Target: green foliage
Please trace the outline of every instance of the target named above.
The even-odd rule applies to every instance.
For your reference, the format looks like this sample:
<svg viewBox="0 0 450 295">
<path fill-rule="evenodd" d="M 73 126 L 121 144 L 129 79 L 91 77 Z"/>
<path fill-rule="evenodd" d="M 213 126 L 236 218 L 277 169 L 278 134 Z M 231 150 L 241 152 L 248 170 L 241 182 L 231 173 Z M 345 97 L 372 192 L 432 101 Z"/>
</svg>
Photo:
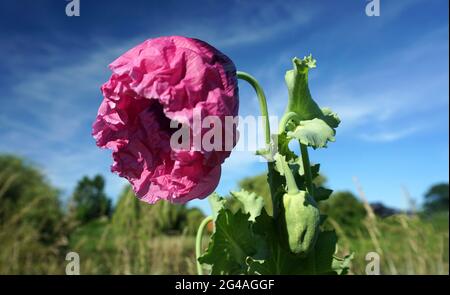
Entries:
<svg viewBox="0 0 450 295">
<path fill-rule="evenodd" d="M 66 242 L 64 234 L 65 223 L 62 219 L 63 215 L 59 205 L 58 196 L 58 191 L 52 187 L 39 170 L 21 158 L 10 155 L 0 155 L 0 244 L 2 248 L 0 252 L 0 274 L 35 274 L 49 272 L 58 272 L 58 261 Z"/>
<path fill-rule="evenodd" d="M 319 148 L 326 147 L 328 141 L 335 141 L 334 135 L 335 133 L 333 129 L 323 120 L 316 118 L 312 120 L 307 120 L 301 121 L 294 131 L 287 132 L 288 137 L 297 139 L 302 144 L 315 148 Z"/>
<path fill-rule="evenodd" d="M 236 192 L 231 192 L 232 197 L 237 201 L 236 203 L 240 205 L 240 209 L 246 214 L 249 214 L 249 220 L 254 222 L 256 217 L 260 214 L 261 210 L 264 206 L 264 199 L 258 195 L 244 190 Z"/>
<path fill-rule="evenodd" d="M 245 190 L 249 192 L 253 192 L 260 196 L 264 198 L 264 203 L 271 202 L 270 190 L 268 182 L 268 178 L 266 173 L 264 173 L 259 175 L 251 177 L 247 177 L 243 179 L 239 183 L 239 188 Z M 317 173 L 313 173 L 314 179 L 313 177 L 313 182 L 317 188 L 324 186 L 327 181 L 326 177 L 322 174 L 318 173 L 319 165 L 316 165 L 312 167 L 313 170 L 317 168 Z M 265 209 L 271 216 L 271 210 Z M 320 190 L 317 194 L 321 194 Z"/>
<path fill-rule="evenodd" d="M 425 202 L 424 206 L 427 213 L 432 213 L 442 211 L 449 211 L 449 187 L 448 183 L 441 183 L 432 186 L 425 195 Z"/>
<path fill-rule="evenodd" d="M 172 232 L 181 232 L 184 230 L 183 226 L 186 222 L 186 216 L 187 210 L 185 204 L 173 204 L 167 201 L 162 200 L 152 206 L 156 214 L 155 224 L 159 231 L 168 234 Z"/>
<path fill-rule="evenodd" d="M 0 274 L 63 274 L 66 265 L 65 254 L 73 250 L 81 255 L 81 274 L 195 274 L 194 239 L 192 235 L 203 217 L 201 210 L 190 208 L 185 210 L 186 218 L 180 218 L 179 228 L 167 230 L 168 235 L 155 228 L 153 207 L 138 200 L 128 186 L 122 194 L 112 218 L 103 217 L 77 226 L 67 238 L 67 222 L 57 203 L 58 191 L 51 186 L 39 170 L 20 158 L 1 155 L 0 160 L 0 210 L 2 218 L 0 222 Z M 314 273 L 323 273 L 325 269 L 332 269 L 333 273 L 342 274 L 348 271 L 355 274 L 365 274 L 366 261 L 365 254 L 372 251 L 380 251 L 381 261 L 381 273 L 386 274 L 448 274 L 448 213 L 444 211 L 422 216 L 397 215 L 367 223 L 367 215 L 357 224 L 349 223 L 348 230 L 335 229 L 339 237 L 338 254 L 344 258 L 327 255 L 332 249 L 319 245 L 328 244 L 336 240 L 336 235 L 328 229 L 319 235 L 315 248 L 320 249 L 314 256 L 319 262 Z M 260 198 L 250 198 L 243 203 L 232 197 L 228 200 L 217 198 L 219 211 L 224 206 L 228 211 L 228 222 L 239 224 L 239 218 L 245 216 L 254 237 L 252 246 L 262 244 L 251 251 L 248 259 L 239 261 L 238 265 L 243 265 L 246 273 L 270 274 L 275 273 L 296 274 L 309 273 L 309 260 L 298 256 L 282 247 L 274 236 L 277 232 L 275 221 L 263 208 L 253 223 L 247 219 L 251 216 L 245 213 L 254 201 L 259 202 Z M 328 201 L 318 203 L 321 210 L 331 216 L 327 220 L 338 219 L 333 211 L 328 211 L 327 204 L 333 202 L 331 207 L 339 207 L 343 210 L 355 207 L 360 208 L 361 204 L 345 201 L 339 206 L 339 193 L 334 193 Z M 342 225 L 347 222 L 339 221 L 327 226 Z M 318 166 L 312 166 L 314 175 L 318 173 Z M 353 260 L 347 255 L 355 252 Z M 234 221 L 234 214 L 239 216 Z M 224 254 L 218 250 L 217 255 Z"/>
<path fill-rule="evenodd" d="M 92 179 L 86 176 L 83 177 L 78 183 L 73 194 L 70 206 L 71 206 L 70 210 L 72 211 L 76 219 L 81 223 L 85 223 L 103 216 L 109 216 L 111 212 L 111 201 L 106 195 L 104 191 L 105 182 L 103 177 L 100 175 L 95 175 Z"/>
<path fill-rule="evenodd" d="M 62 215 L 58 198 L 59 191 L 52 187 L 49 183 L 39 171 L 29 163 L 18 157 L 10 155 L 0 155 L 0 200 L 1 204 L 0 211 L 0 223 L 6 224 L 8 221 L 15 220 L 19 223 L 29 225 L 39 232 L 40 239 L 44 242 L 54 242 Z"/>
<path fill-rule="evenodd" d="M 116 229 L 122 230 L 135 229 L 143 229 L 145 235 L 152 236 L 163 234 L 179 234 L 183 233 L 195 235 L 195 230 L 200 222 L 204 217 L 203 213 L 198 208 L 188 208 L 183 204 L 175 204 L 165 201 L 160 201 L 152 205 L 142 202 L 135 196 L 130 186 L 127 186 L 120 196 L 114 213 L 112 219 L 112 223 Z"/>
<path fill-rule="evenodd" d="M 367 263 L 365 255 L 370 252 L 377 252 L 380 256 L 380 268 L 381 274 L 389 274 L 393 275 L 402 274 L 414 275 L 423 274 L 448 274 L 449 268 L 449 239 L 448 216 L 440 216 L 442 223 L 437 224 L 435 220 L 418 218 L 418 216 L 409 216 L 402 214 L 398 214 L 387 218 L 371 220 L 367 216 L 363 223 L 365 233 L 359 232 L 358 228 L 353 229 L 357 234 L 353 237 L 341 231 L 339 232 L 340 238 L 339 249 L 339 253 L 344 253 L 351 249 L 355 254 L 351 266 L 351 272 L 355 274 L 366 274 L 365 270 Z"/>
<path fill-rule="evenodd" d="M 366 212 L 362 203 L 350 192 L 336 192 L 331 195 L 331 190 L 322 187 L 326 181 L 326 177 L 318 173 L 318 164 L 314 169 L 314 182 L 316 186 L 315 193 L 315 199 L 324 200 L 329 198 L 328 202 L 319 202 L 319 208 L 322 213 L 327 215 L 329 217 L 325 223 L 327 228 L 333 228 L 334 226 L 330 224 L 330 220 L 338 224 L 345 233 L 350 236 L 354 236 L 356 232 L 355 229 L 362 230 L 364 229 L 363 221 L 366 215 Z M 253 177 L 249 177 L 244 179 L 239 183 L 241 188 L 250 192 L 255 192 L 258 196 L 260 193 L 270 195 L 269 187 L 267 183 L 267 176 L 263 174 Z"/>
<path fill-rule="evenodd" d="M 264 204 L 266 205 L 266 210 L 271 216 L 272 212 L 272 203 L 271 199 L 270 190 L 267 179 L 267 174 L 266 173 L 252 177 L 245 178 L 239 182 L 239 187 L 249 192 L 253 192 L 257 195 L 261 196 L 264 200 Z"/>
<path fill-rule="evenodd" d="M 326 147 L 327 141 L 334 141 L 335 129 L 341 121 L 330 109 L 321 109 L 312 98 L 308 86 L 308 70 L 316 66 L 316 61 L 309 55 L 302 60 L 293 58 L 293 69 L 287 72 L 285 78 L 289 95 L 287 110 L 281 119 L 277 137 L 262 150 L 256 152 L 268 160 L 268 187 L 255 182 L 262 182 L 262 178 L 247 179 L 240 184 L 252 190 L 261 192 L 263 196 L 243 190 L 231 193 L 232 198 L 228 201 L 220 200 L 215 194 L 212 201 L 215 221 L 215 230 L 206 253 L 198 258 L 198 262 L 210 265 L 212 274 L 346 274 L 352 256 L 348 255 L 342 258 L 334 257 L 337 241 L 337 237 L 334 231 L 324 231 L 320 226 L 326 217 L 320 214 L 317 203 L 328 199 L 332 191 L 320 186 L 324 179 L 314 181 L 319 175 L 319 165 L 310 166 L 307 147 L 319 148 Z M 301 157 L 289 150 L 289 143 L 293 138 L 300 143 Z"/>
<path fill-rule="evenodd" d="M 190 208 L 186 210 L 186 219 L 185 224 L 182 225 L 183 231 L 185 233 L 188 235 L 194 236 L 196 234 L 198 227 L 201 222 L 205 217 L 204 213 L 199 209 L 197 208 Z"/>
<path fill-rule="evenodd" d="M 195 272 L 194 249 L 194 237 L 185 235 L 167 235 L 159 234 L 151 236 L 147 235 L 142 230 L 131 228 L 118 228 L 105 218 L 101 218 L 79 226 L 71 235 L 70 240 L 70 250 L 79 253 L 81 260 L 81 274 L 192 274 Z"/>
<path fill-rule="evenodd" d="M 152 205 L 142 202 L 135 196 L 130 186 L 127 186 L 120 195 L 113 215 L 110 221 L 106 218 L 97 219 L 80 226 L 71 236 L 70 242 L 72 249 L 79 252 L 81 257 L 85 257 L 89 266 L 83 273 L 104 274 L 145 274 L 152 273 L 156 274 L 193 273 L 195 265 L 194 258 L 194 235 L 199 223 L 204 216 L 202 212 L 195 208 L 188 209 L 183 205 L 174 205 L 167 202 L 162 202 Z"/>
<path fill-rule="evenodd" d="M 272 255 L 261 256 L 264 259 L 249 259 L 250 269 L 250 273 L 255 274 L 283 274 L 287 275 L 302 274 L 345 274 L 348 269 L 348 261 L 351 257 L 346 257 L 338 260 L 333 255 L 335 250 L 333 246 L 337 238 L 333 231 L 329 231 L 320 233 L 316 243 L 315 248 L 310 255 L 303 257 L 300 255 L 296 255 L 282 247 L 280 247 L 276 239 L 269 238 L 276 234 L 277 230 L 276 226 L 270 218 L 263 212 L 261 215 L 261 220 L 255 228 L 255 231 L 266 237 L 268 248 L 268 253 L 272 253 Z"/>
<path fill-rule="evenodd" d="M 233 213 L 227 206 L 227 202 L 215 202 L 223 206 L 216 206 L 217 214 L 215 225 L 215 232 L 211 238 L 207 252 L 198 260 L 202 263 L 211 265 L 211 274 L 335 274 L 345 272 L 348 258 L 336 260 L 333 255 L 335 251 L 334 244 L 337 238 L 333 231 L 320 232 L 311 254 L 307 256 L 292 253 L 280 243 L 278 227 L 274 219 L 267 214 L 264 208 L 260 204 L 262 198 L 241 190 L 238 200 L 233 196 L 240 205 L 240 210 Z M 252 211 L 252 215 L 245 212 Z M 260 210 L 254 210 L 257 206 Z"/>
<path fill-rule="evenodd" d="M 256 244 L 248 220 L 248 216 L 240 211 L 233 213 L 228 209 L 224 208 L 218 212 L 218 216 L 215 222 L 215 231 L 207 251 L 199 260 L 200 262 L 212 265 L 211 274 L 244 274 L 247 270 L 246 259 L 256 253 Z"/>
</svg>

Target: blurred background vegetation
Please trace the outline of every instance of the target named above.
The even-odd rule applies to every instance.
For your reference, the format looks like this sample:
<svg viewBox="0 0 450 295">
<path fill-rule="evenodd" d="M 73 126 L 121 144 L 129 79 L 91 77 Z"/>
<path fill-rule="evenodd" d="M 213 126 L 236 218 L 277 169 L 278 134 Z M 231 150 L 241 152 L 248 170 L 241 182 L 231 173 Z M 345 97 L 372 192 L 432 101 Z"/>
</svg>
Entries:
<svg viewBox="0 0 450 295">
<path fill-rule="evenodd" d="M 12 155 L 0 155 L 0 274 L 64 274 L 66 264 L 65 257 L 68 252 L 73 251 L 79 253 L 81 274 L 195 274 L 194 242 L 196 230 L 204 215 L 200 209 L 162 202 L 152 205 L 140 202 L 129 187 L 124 188 L 114 206 L 104 191 L 105 183 L 103 176 L 84 177 L 80 180 L 66 205 L 61 204 L 61 192 L 50 184 L 42 172 L 26 160 Z M 386 274 L 449 274 L 449 241 L 448 215 L 449 211 L 449 183 L 432 184 L 424 197 L 424 205 L 417 209 L 413 206 L 407 211 L 402 212 L 384 205 L 367 203 L 362 189 L 358 187 L 358 197 L 349 191 L 335 192 L 329 200 L 321 203 L 321 211 L 329 216 L 323 226 L 337 230 L 339 238 L 338 252 L 345 254 L 353 252 L 355 256 L 351 268 L 352 274 L 364 274 L 367 263 L 365 257 L 368 252 L 378 252 L 381 258 L 381 273 Z M 240 187 L 269 198 L 269 192 L 265 174 L 244 179 L 239 183 Z M 326 177 L 315 179 L 322 184 L 326 184 Z M 405 190 L 405 198 L 409 196 Z"/>
</svg>

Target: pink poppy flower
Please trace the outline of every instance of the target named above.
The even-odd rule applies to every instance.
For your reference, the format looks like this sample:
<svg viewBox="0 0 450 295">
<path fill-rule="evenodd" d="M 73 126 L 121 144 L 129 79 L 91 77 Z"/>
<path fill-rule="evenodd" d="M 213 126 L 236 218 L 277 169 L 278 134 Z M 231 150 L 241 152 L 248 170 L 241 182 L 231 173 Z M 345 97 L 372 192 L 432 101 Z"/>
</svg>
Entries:
<svg viewBox="0 0 450 295">
<path fill-rule="evenodd" d="M 110 169 L 130 182 L 137 196 L 145 202 L 152 203 L 162 199 L 177 203 L 183 203 L 195 198 L 203 198 L 212 193 L 218 184 L 221 172 L 221 165 L 230 154 L 229 150 L 219 149 L 207 150 L 202 147 L 194 147 L 194 140 L 190 140 L 186 149 L 176 149 L 171 147 L 170 138 L 178 130 L 170 127 L 170 120 L 175 120 L 190 129 L 190 138 L 194 137 L 193 119 L 197 111 L 202 117 L 217 116 L 222 124 L 223 138 L 231 136 L 233 147 L 236 143 L 236 127 L 225 128 L 225 116 L 237 116 L 239 101 L 235 66 L 229 58 L 210 45 L 200 40 L 177 36 L 156 38 L 148 40 L 130 50 L 111 63 L 112 76 L 101 88 L 104 97 L 93 125 L 93 135 L 99 147 L 111 149 L 114 162 Z M 201 128 L 202 136 L 209 128 Z"/>
</svg>

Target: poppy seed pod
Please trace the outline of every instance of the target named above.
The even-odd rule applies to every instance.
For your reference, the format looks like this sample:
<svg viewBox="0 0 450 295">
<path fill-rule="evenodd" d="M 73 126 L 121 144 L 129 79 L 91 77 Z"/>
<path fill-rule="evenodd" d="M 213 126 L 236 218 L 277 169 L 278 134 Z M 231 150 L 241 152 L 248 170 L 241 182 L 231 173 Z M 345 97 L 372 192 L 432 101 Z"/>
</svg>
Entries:
<svg viewBox="0 0 450 295">
<path fill-rule="evenodd" d="M 319 233 L 320 215 L 317 205 L 313 198 L 305 191 L 300 191 L 295 194 L 285 194 L 282 199 L 281 222 L 280 221 L 282 237 L 287 238 L 287 243 L 290 250 L 295 254 L 306 255 L 313 249 Z"/>
</svg>

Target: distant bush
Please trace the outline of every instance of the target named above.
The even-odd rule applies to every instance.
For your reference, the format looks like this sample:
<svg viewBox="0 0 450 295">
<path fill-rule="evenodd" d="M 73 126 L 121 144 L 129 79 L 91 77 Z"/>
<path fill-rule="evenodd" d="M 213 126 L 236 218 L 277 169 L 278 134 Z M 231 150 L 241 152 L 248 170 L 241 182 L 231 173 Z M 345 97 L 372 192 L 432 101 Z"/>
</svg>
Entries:
<svg viewBox="0 0 450 295">
<path fill-rule="evenodd" d="M 104 179 L 101 175 L 97 175 L 92 178 L 85 176 L 78 182 L 71 199 L 70 205 L 70 212 L 77 221 L 81 223 L 86 223 L 103 216 L 109 216 L 111 213 L 111 200 L 106 195 L 104 191 L 105 183 Z"/>
<path fill-rule="evenodd" d="M 58 190 L 51 186 L 40 171 L 28 162 L 18 157 L 10 155 L 0 155 L 0 243 L 1 247 L 0 256 L 0 273 L 11 274 L 58 272 L 62 271 L 62 262 L 61 251 L 66 243 L 63 217 L 58 198 Z"/>
<path fill-rule="evenodd" d="M 449 212 L 449 183 L 439 183 L 441 184 L 436 184 L 429 188 L 425 195 L 425 202 L 424 206 L 426 213 L 444 212 Z"/>
<path fill-rule="evenodd" d="M 366 215 L 366 212 L 362 203 L 350 192 L 337 192 L 332 194 L 330 198 L 326 202 L 322 202 L 320 205 L 322 212 L 328 216 L 328 222 L 332 223 L 334 227 L 338 226 L 348 235 L 354 236 L 356 230 L 363 230 L 364 228 L 362 221 L 363 221 Z"/>
</svg>

